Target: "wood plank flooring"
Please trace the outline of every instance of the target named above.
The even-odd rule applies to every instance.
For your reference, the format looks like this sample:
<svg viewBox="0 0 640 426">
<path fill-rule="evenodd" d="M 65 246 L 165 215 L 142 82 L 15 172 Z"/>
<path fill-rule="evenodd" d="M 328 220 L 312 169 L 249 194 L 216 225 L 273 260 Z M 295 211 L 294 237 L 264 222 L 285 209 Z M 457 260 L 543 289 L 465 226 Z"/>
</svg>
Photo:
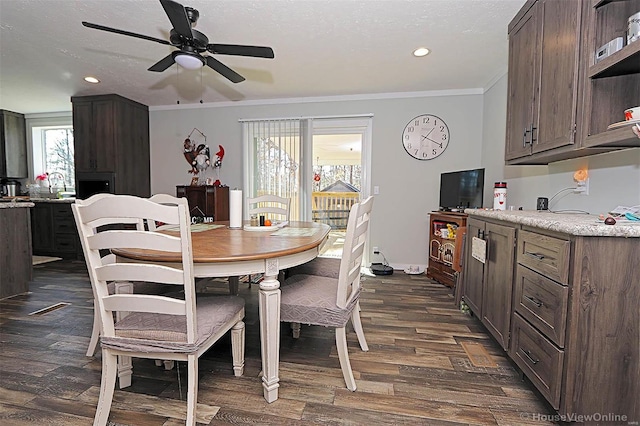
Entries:
<svg viewBox="0 0 640 426">
<path fill-rule="evenodd" d="M 451 290 L 420 275 L 406 275 L 397 270 L 392 276 L 365 278 L 361 302 L 363 326 L 371 351 L 362 353 L 353 330 L 348 332 L 349 352 L 358 388 L 356 392 L 347 391 L 342 377 L 332 328 L 302 326 L 301 339 L 293 340 L 287 323 L 281 326 L 280 400 L 268 405 L 262 395 L 257 294 L 259 286 L 240 283 L 240 295 L 246 299 L 246 364 L 244 377 L 233 377 L 229 338 L 222 339 L 200 362 L 198 421 L 205 424 L 303 425 L 308 424 L 339 425 L 500 425 L 545 424 L 536 418 L 537 414 L 547 415 L 553 412 L 520 374 L 476 318 L 464 314 L 455 307 Z M 35 266 L 29 293 L 0 301 L 0 425 L 88 425 L 92 423 L 100 387 L 101 356 L 85 357 L 93 316 L 92 295 L 84 262 L 59 261 Z M 174 425 L 185 424 L 186 365 L 166 371 L 149 360 L 135 359 L 132 386 L 124 391 L 116 390 L 110 417 L 112 425 Z M 480 343 L 496 364 L 495 368 L 474 366 L 463 349 L 461 342 Z M 207 292 L 227 294 L 227 283 L 210 281 L 203 286 Z M 28 314 L 60 302 L 69 304 L 41 315 Z"/>
</svg>

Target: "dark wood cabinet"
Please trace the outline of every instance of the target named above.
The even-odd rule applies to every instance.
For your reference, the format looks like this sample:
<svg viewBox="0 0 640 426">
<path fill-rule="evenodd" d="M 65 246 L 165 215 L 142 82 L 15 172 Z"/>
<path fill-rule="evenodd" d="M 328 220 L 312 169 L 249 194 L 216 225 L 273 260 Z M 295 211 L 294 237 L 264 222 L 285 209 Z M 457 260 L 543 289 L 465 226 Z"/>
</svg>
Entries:
<svg viewBox="0 0 640 426">
<path fill-rule="evenodd" d="M 35 201 L 35 207 L 31 209 L 32 237 L 33 254 L 38 255 L 59 257 L 65 259 L 80 259 L 82 250 L 71 207 L 71 203 L 67 202 L 57 202 Z"/>
<path fill-rule="evenodd" d="M 28 174 L 27 146 L 26 137 L 25 115 L 5 110 L 0 110 L 0 177 L 7 178 L 26 178 Z"/>
<path fill-rule="evenodd" d="M 578 114 L 579 72 L 579 59 L 581 42 L 582 12 L 585 2 L 560 0 L 539 0 L 527 3 L 509 26 L 509 55 L 507 129 L 505 159 L 511 164 L 522 163 L 516 159 L 575 144 Z M 543 157 L 539 155 L 535 160 L 524 159 L 523 163 L 543 161 Z"/>
<path fill-rule="evenodd" d="M 488 330 L 505 350 L 509 348 L 509 334 L 511 322 L 511 305 L 515 251 L 515 242 L 516 232 L 515 227 L 505 223 L 484 221 L 469 217 L 468 224 L 465 268 L 464 300 L 474 313 L 482 322 Z M 483 263 L 472 256 L 473 236 L 486 242 L 485 262 Z"/>
<path fill-rule="evenodd" d="M 463 213 L 433 212 L 430 215 L 429 255 L 428 259 L 427 276 L 449 287 L 454 287 L 456 283 L 457 275 L 460 270 L 460 259 L 462 235 L 466 229 L 466 221 L 467 215 Z"/>
<path fill-rule="evenodd" d="M 87 177 L 89 180 L 92 173 L 97 174 L 112 173 L 114 177 L 113 192 L 119 194 L 128 194 L 146 197 L 150 196 L 150 168 L 148 107 L 144 105 L 117 95 L 108 95 L 72 97 L 75 159 L 76 176 Z"/>
<path fill-rule="evenodd" d="M 640 298 L 640 254 L 638 238 L 587 236 L 571 235 L 531 226 L 471 215 L 467 222 L 467 247 L 465 253 L 464 300 L 493 336 L 508 352 L 509 356 L 556 411 L 563 416 L 618 416 L 614 418 L 601 418 L 603 423 L 636 422 L 640 419 L 640 326 L 637 315 Z M 473 236 L 487 241 L 486 263 L 482 264 L 470 254 Z"/>
<path fill-rule="evenodd" d="M 198 216 L 213 217 L 214 221 L 229 221 L 229 187 L 220 187 L 209 185 L 204 185 L 198 186 L 194 185 L 192 186 L 176 186 L 176 196 L 180 198 L 187 198 L 192 216 Z"/>
<path fill-rule="evenodd" d="M 14 208 L 0 208 L 0 299 L 29 291 L 29 283 L 32 278 L 32 248 L 29 236 L 31 234 L 29 213 L 30 207 L 16 207 Z"/>
</svg>

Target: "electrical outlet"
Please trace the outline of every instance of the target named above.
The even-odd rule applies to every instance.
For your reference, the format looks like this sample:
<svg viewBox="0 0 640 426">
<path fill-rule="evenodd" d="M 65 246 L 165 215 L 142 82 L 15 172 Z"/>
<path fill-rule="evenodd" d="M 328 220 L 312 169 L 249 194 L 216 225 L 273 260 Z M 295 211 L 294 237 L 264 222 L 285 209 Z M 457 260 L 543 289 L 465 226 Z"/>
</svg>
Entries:
<svg viewBox="0 0 640 426">
<path fill-rule="evenodd" d="M 588 178 L 583 181 L 578 181 L 576 189 L 575 188 L 574 193 L 577 193 L 583 195 L 589 195 L 589 178 Z"/>
<path fill-rule="evenodd" d="M 377 247 L 373 247 L 373 253 L 375 254 L 379 254 L 379 247 L 375 246 Z"/>
</svg>

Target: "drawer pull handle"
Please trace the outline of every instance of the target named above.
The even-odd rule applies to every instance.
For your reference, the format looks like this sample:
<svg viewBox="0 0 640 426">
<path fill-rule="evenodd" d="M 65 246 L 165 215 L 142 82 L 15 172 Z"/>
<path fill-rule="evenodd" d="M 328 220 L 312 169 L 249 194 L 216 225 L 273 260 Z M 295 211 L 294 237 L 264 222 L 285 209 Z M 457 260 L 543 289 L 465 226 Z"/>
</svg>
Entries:
<svg viewBox="0 0 640 426">
<path fill-rule="evenodd" d="M 533 358 L 533 357 L 530 351 L 523 349 L 521 349 L 521 350 L 526 357 L 530 360 L 532 364 L 536 364 L 540 361 Z"/>
<path fill-rule="evenodd" d="M 545 257 L 544 255 L 536 253 L 529 252 L 525 252 L 526 255 L 533 257 L 539 260 L 543 260 Z"/>
<path fill-rule="evenodd" d="M 524 295 L 526 296 L 523 297 L 530 301 L 538 307 L 542 307 L 544 303 L 532 297 Z"/>
</svg>

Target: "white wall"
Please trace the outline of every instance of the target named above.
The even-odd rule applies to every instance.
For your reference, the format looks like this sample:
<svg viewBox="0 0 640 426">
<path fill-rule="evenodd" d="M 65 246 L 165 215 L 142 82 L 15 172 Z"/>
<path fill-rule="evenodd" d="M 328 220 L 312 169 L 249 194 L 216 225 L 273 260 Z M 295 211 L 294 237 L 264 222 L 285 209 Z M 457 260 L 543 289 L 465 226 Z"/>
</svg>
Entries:
<svg viewBox="0 0 640 426">
<path fill-rule="evenodd" d="M 182 155 L 183 141 L 195 126 L 207 136 L 207 143 L 214 153 L 219 143 L 226 151 L 221 172 L 221 182 L 232 187 L 242 187 L 241 125 L 238 119 L 365 114 L 373 114 L 371 186 L 380 186 L 380 194 L 376 196 L 371 224 L 371 246 L 378 246 L 391 264 L 399 270 L 411 265 L 427 266 L 428 213 L 438 207 L 440 173 L 480 167 L 486 168 L 484 206 L 492 207 L 493 182 L 505 180 L 508 184 L 508 205 L 534 211 L 537 196 L 550 198 L 559 190 L 574 185 L 572 173 L 585 164 L 590 174 L 590 195 L 586 196 L 570 193 L 553 201 L 550 207 L 557 210 L 582 210 L 597 214 L 611 209 L 618 205 L 640 205 L 640 148 L 550 164 L 546 166 L 504 166 L 504 147 L 506 120 L 507 79 L 506 74 L 482 95 L 479 91 L 426 93 L 407 97 L 377 97 L 320 101 L 307 100 L 268 104 L 228 104 L 223 106 L 203 105 L 151 108 L 150 117 L 152 193 L 175 193 L 175 186 L 190 183 L 189 166 Z M 434 160 L 418 161 L 406 154 L 401 142 L 402 129 L 413 117 L 425 113 L 436 114 L 448 123 L 452 140 L 444 154 Z"/>
<path fill-rule="evenodd" d="M 592 214 L 605 213 L 619 205 L 631 206 L 640 205 L 640 148 L 635 148 L 553 163 L 543 166 L 504 166 L 504 145 L 506 126 L 507 75 L 505 75 L 484 94 L 483 167 L 493 171 L 486 176 L 485 197 L 492 191 L 492 180 L 504 179 L 508 185 L 508 204 L 528 210 L 535 210 L 537 196 L 550 198 L 563 189 L 575 187 L 573 175 L 576 170 L 586 167 L 590 175 L 589 195 L 574 194 L 571 190 L 562 192 L 550 203 L 550 209 L 555 211 L 580 212 L 586 211 Z"/>
<path fill-rule="evenodd" d="M 371 246 L 378 246 L 392 265 L 403 268 L 409 265 L 427 265 L 428 212 L 438 209 L 440 173 L 479 167 L 482 147 L 482 96 L 477 90 L 464 93 L 437 93 L 414 97 L 375 98 L 355 100 L 258 105 L 196 106 L 192 109 L 150 109 L 151 162 L 151 192 L 175 193 L 175 186 L 189 183 L 188 165 L 182 154 L 183 141 L 195 126 L 207 136 L 207 143 L 213 151 L 219 143 L 226 149 L 220 174 L 222 183 L 234 187 L 242 187 L 241 125 L 238 119 L 257 118 L 373 114 L 372 151 L 372 173 L 371 186 L 380 186 L 380 194 L 376 196 L 371 224 Z M 405 125 L 413 118 L 424 113 L 434 114 L 446 121 L 450 129 L 451 139 L 447 150 L 436 159 L 425 161 L 415 160 L 406 153 L 402 145 L 401 136 Z"/>
</svg>

